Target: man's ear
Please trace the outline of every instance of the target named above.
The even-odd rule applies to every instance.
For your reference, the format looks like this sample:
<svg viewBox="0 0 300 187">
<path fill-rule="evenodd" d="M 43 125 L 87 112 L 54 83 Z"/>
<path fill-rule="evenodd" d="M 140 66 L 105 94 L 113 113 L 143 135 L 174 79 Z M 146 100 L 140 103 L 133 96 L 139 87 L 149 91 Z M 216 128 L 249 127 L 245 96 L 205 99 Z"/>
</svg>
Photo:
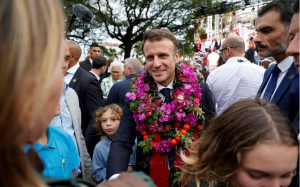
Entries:
<svg viewBox="0 0 300 187">
<path fill-rule="evenodd" d="M 174 58 L 175 63 L 178 63 L 180 58 L 180 51 L 179 50 L 175 53 Z"/>
<path fill-rule="evenodd" d="M 133 74 L 133 68 L 132 67 L 128 67 L 130 71 L 130 74 Z"/>
</svg>

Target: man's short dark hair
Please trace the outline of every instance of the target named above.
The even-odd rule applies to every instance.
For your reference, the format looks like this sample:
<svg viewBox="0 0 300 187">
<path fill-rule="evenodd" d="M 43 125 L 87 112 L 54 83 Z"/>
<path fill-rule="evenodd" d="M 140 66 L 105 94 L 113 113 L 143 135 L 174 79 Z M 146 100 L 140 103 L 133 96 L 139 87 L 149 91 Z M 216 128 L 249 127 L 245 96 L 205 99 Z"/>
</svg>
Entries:
<svg viewBox="0 0 300 187">
<path fill-rule="evenodd" d="M 266 13 L 270 11 L 277 11 L 281 13 L 280 17 L 280 21 L 286 24 L 286 26 L 288 26 L 290 25 L 293 14 L 291 7 L 293 2 L 288 0 L 278 0 L 280 1 L 275 1 L 268 4 L 259 9 L 258 13 L 258 17 L 261 17 Z"/>
<path fill-rule="evenodd" d="M 92 43 L 90 46 L 90 48 L 95 47 L 99 47 L 100 49 L 100 46 L 96 43 Z"/>
<path fill-rule="evenodd" d="M 141 44 L 142 48 L 143 55 L 144 53 L 144 45 L 147 40 L 150 41 L 155 41 L 155 40 L 159 41 L 163 39 L 167 39 L 171 40 L 174 46 L 174 56 L 177 51 L 178 51 L 179 47 L 179 45 L 175 35 L 170 31 L 166 29 L 149 29 L 151 30 L 147 30 L 143 36 L 143 39 Z"/>
<path fill-rule="evenodd" d="M 299 0 L 296 0 L 293 7 L 293 12 L 294 14 L 299 13 Z"/>
<path fill-rule="evenodd" d="M 100 55 L 98 55 L 94 57 L 92 64 L 92 68 L 95 69 L 99 69 L 104 66 L 107 66 L 107 60 L 104 56 Z"/>
</svg>

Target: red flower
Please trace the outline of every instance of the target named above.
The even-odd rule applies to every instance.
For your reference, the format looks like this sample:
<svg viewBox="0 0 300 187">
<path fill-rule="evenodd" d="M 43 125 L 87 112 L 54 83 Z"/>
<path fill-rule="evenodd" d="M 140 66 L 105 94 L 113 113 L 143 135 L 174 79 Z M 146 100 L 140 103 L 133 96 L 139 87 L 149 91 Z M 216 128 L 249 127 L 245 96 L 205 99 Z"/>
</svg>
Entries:
<svg viewBox="0 0 300 187">
<path fill-rule="evenodd" d="M 155 86 L 155 90 L 158 90 L 158 88 L 159 87 Z"/>
<path fill-rule="evenodd" d="M 183 70 L 182 69 L 178 69 L 177 71 L 176 69 L 176 73 L 177 77 L 179 77 L 179 73 L 183 73 Z"/>
<path fill-rule="evenodd" d="M 181 123 L 179 122 L 175 122 L 174 125 L 176 127 L 182 127 Z"/>
<path fill-rule="evenodd" d="M 195 97 L 194 100 L 198 102 L 200 102 L 200 100 L 199 99 Z"/>
<path fill-rule="evenodd" d="M 162 102 L 162 100 L 155 100 L 152 102 L 156 105 L 160 105 Z"/>
<path fill-rule="evenodd" d="M 171 125 L 167 125 L 165 128 L 166 129 L 162 132 L 165 133 L 171 128 Z"/>
<path fill-rule="evenodd" d="M 178 79 L 184 82 L 187 82 L 187 77 L 185 76 L 180 76 L 182 77 L 178 77 Z"/>
</svg>

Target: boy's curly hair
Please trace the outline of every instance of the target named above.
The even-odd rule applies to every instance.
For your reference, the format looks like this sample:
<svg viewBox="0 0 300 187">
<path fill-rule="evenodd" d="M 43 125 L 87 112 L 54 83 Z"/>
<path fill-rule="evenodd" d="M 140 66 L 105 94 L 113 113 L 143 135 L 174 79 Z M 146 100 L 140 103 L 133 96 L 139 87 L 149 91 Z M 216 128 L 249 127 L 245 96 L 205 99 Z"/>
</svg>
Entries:
<svg viewBox="0 0 300 187">
<path fill-rule="evenodd" d="M 106 135 L 103 130 L 101 126 L 102 115 L 110 109 L 117 119 L 120 119 L 123 114 L 122 109 L 119 105 L 115 104 L 113 104 L 103 107 L 98 108 L 94 114 L 95 123 L 94 126 L 98 134 L 98 135 L 102 136 Z"/>
</svg>

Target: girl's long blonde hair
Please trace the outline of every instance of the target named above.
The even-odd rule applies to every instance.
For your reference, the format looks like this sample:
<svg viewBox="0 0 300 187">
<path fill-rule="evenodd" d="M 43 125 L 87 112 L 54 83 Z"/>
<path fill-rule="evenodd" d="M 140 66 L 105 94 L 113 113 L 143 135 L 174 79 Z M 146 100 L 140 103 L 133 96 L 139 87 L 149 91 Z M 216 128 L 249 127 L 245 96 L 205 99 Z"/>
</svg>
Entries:
<svg viewBox="0 0 300 187">
<path fill-rule="evenodd" d="M 36 119 L 42 111 L 50 89 L 51 78 L 58 59 L 59 50 L 61 50 L 64 35 L 63 30 L 63 22 L 64 16 L 60 2 L 57 0 L 1 0 L 0 3 L 0 130 L 1 134 L 0 139 L 0 182 L 2 186 L 45 186 L 33 172 L 23 151 L 24 140 L 30 136 L 30 131 L 36 126 L 34 119 Z M 24 98 L 23 88 L 30 89 L 30 94 Z"/>
</svg>

